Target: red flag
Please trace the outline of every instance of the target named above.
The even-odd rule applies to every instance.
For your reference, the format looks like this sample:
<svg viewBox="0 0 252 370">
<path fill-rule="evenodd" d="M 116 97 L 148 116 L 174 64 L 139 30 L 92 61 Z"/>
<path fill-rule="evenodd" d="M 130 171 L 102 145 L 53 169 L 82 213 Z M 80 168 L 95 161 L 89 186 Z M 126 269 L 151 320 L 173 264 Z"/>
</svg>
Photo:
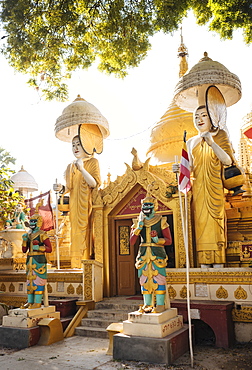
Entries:
<svg viewBox="0 0 252 370">
<path fill-rule="evenodd" d="M 39 213 L 42 217 L 43 219 L 43 223 L 41 229 L 45 231 L 50 231 L 48 230 L 54 229 L 54 221 L 50 198 L 50 191 L 47 192 L 39 195 L 33 198 L 27 199 L 26 198 L 25 202 L 28 208 L 30 208 L 30 218 L 35 212 L 37 203 L 42 201 L 43 199 L 43 205 L 39 207 Z"/>
<path fill-rule="evenodd" d="M 186 143 L 186 132 L 185 130 L 184 135 L 183 144 L 181 160 L 180 167 L 179 186 L 179 191 L 186 193 L 191 189 L 190 174 L 190 169 L 189 160 Z"/>
</svg>

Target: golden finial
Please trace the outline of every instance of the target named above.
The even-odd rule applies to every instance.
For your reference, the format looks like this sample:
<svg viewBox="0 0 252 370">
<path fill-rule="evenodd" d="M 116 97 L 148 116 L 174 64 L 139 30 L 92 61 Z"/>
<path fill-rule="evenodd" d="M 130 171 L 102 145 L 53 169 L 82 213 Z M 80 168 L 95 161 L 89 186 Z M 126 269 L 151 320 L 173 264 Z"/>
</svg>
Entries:
<svg viewBox="0 0 252 370">
<path fill-rule="evenodd" d="M 179 77 L 181 77 L 187 72 L 188 68 L 187 55 L 188 57 L 188 50 L 183 41 L 182 29 L 182 25 L 180 29 L 181 31 L 180 35 L 181 39 L 181 43 L 178 49 L 178 57 L 180 58 L 180 62 Z"/>
</svg>

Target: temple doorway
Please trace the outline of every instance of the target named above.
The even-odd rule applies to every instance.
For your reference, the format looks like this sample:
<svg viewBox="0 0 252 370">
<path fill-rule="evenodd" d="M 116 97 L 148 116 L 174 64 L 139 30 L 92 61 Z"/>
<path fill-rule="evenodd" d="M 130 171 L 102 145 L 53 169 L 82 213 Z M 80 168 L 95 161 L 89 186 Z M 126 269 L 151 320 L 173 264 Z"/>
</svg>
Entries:
<svg viewBox="0 0 252 370">
<path fill-rule="evenodd" d="M 130 232 L 132 223 L 132 219 L 126 219 L 122 220 L 115 220 L 116 242 L 116 255 L 117 277 L 117 295 L 133 295 L 140 294 L 140 285 L 137 276 L 137 271 L 135 267 L 135 261 L 138 250 L 139 242 L 134 246 L 130 246 L 129 240 L 130 238 Z"/>
</svg>

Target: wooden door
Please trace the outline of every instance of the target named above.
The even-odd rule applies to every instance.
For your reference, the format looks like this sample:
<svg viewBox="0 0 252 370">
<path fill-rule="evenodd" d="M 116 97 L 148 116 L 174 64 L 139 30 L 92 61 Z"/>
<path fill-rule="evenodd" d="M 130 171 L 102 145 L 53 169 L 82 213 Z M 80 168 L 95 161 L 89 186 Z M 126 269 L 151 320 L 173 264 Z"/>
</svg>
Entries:
<svg viewBox="0 0 252 370">
<path fill-rule="evenodd" d="M 136 280 L 135 257 L 135 247 L 130 245 L 129 241 L 130 237 L 130 233 L 132 222 L 131 218 L 127 220 L 116 220 L 116 243 L 117 267 L 117 295 L 134 295 L 136 291 L 135 289 Z"/>
</svg>

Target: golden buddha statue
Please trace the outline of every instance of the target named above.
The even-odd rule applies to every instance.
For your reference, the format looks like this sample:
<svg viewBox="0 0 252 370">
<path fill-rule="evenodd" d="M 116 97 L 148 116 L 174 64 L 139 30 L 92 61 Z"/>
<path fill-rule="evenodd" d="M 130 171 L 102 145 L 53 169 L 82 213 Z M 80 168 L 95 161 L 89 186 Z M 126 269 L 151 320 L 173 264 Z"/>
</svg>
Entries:
<svg viewBox="0 0 252 370">
<path fill-rule="evenodd" d="M 89 259 L 92 253 L 90 240 L 92 239 L 92 227 L 91 223 L 92 203 L 92 189 L 101 184 L 99 164 L 98 160 L 91 154 L 87 154 L 82 147 L 79 136 L 77 134 L 72 141 L 72 151 L 77 160 L 68 165 L 65 173 L 66 187 L 64 194 L 70 193 L 69 209 L 70 213 L 69 213 L 71 228 L 71 268 L 81 268 L 81 259 Z"/>
<path fill-rule="evenodd" d="M 225 120 L 225 100 L 215 101 L 213 111 L 210 104 L 203 105 L 195 109 L 194 116 L 194 122 L 199 134 L 188 140 L 187 144 L 191 168 L 193 175 L 193 182 L 192 186 L 193 196 L 193 207 L 195 231 L 197 258 L 198 264 L 202 267 L 223 267 L 226 260 L 225 253 L 227 239 L 226 236 L 224 198 L 223 172 L 225 166 L 229 166 L 235 162 L 233 151 L 227 132 L 222 128 L 226 124 L 220 121 Z M 216 87 L 213 86 L 209 89 L 217 89 L 212 91 L 221 97 L 223 97 Z"/>
</svg>

